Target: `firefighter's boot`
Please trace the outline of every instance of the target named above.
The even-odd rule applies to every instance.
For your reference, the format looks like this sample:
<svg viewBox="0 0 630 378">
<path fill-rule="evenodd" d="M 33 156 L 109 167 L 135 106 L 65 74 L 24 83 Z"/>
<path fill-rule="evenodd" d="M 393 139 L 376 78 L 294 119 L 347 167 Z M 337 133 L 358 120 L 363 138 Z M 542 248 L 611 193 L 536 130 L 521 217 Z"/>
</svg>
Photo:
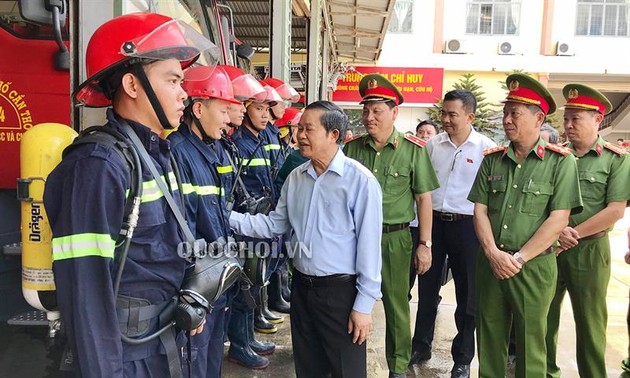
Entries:
<svg viewBox="0 0 630 378">
<path fill-rule="evenodd" d="M 269 364 L 269 360 L 257 354 L 250 346 L 249 334 L 253 331 L 248 330 L 253 328 L 253 324 L 249 322 L 249 315 L 253 316 L 252 311 L 248 310 L 245 312 L 233 311 L 228 329 L 228 334 L 230 341 L 230 346 L 228 352 L 228 361 L 232 362 L 251 369 L 265 369 Z"/>
<path fill-rule="evenodd" d="M 268 291 L 269 294 L 268 305 L 271 310 L 282 313 L 290 313 L 290 304 L 284 300 L 282 296 L 281 277 L 278 270 L 271 275 L 270 280 Z"/>
<path fill-rule="evenodd" d="M 290 302 L 291 298 L 291 288 L 289 276 L 289 271 L 288 273 L 289 268 L 288 263 L 285 263 L 279 270 L 281 278 L 281 292 L 282 296 L 285 301 Z"/>
<path fill-rule="evenodd" d="M 257 354 L 261 356 L 271 355 L 275 350 L 276 347 L 274 343 L 268 342 L 262 342 L 256 339 L 254 331 L 253 323 L 254 315 L 252 311 L 249 311 L 247 317 L 248 315 L 248 328 L 247 326 L 249 344 L 252 350 Z"/>
<path fill-rule="evenodd" d="M 261 290 L 260 298 L 262 314 L 266 320 L 270 323 L 275 324 L 279 324 L 283 322 L 284 318 L 271 312 L 268 307 L 268 299 L 267 286 L 264 286 Z"/>
<path fill-rule="evenodd" d="M 272 334 L 277 332 L 277 327 L 273 324 L 267 321 L 263 314 L 262 310 L 263 292 L 262 287 L 259 292 L 259 299 L 256 304 L 256 308 L 254 310 L 254 330 L 259 333 Z"/>
</svg>

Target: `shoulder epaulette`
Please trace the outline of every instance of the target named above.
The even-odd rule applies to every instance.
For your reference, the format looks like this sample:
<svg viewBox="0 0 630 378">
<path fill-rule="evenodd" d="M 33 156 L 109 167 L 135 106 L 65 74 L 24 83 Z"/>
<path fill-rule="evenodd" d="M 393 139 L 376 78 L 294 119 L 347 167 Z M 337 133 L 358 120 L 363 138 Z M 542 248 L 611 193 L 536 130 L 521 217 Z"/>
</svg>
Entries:
<svg viewBox="0 0 630 378">
<path fill-rule="evenodd" d="M 405 135 L 405 137 L 404 138 L 414 144 L 420 147 L 424 147 L 426 145 L 426 141 L 413 135 Z"/>
<path fill-rule="evenodd" d="M 560 146 L 556 144 L 549 143 L 546 145 L 546 149 L 550 150 L 565 156 L 571 154 L 571 150 L 569 148 Z"/>
<path fill-rule="evenodd" d="M 504 152 L 507 150 L 508 146 L 497 146 L 483 151 L 483 156 L 485 156 L 498 152 Z"/>
<path fill-rule="evenodd" d="M 608 142 L 607 141 L 604 145 L 604 147 L 610 150 L 619 155 L 623 155 L 628 154 L 628 151 L 627 150 L 616 145 Z"/>
<path fill-rule="evenodd" d="M 368 134 L 361 134 L 353 137 L 347 141 L 344 142 L 344 144 L 348 144 L 357 140 L 363 137 Z"/>
</svg>

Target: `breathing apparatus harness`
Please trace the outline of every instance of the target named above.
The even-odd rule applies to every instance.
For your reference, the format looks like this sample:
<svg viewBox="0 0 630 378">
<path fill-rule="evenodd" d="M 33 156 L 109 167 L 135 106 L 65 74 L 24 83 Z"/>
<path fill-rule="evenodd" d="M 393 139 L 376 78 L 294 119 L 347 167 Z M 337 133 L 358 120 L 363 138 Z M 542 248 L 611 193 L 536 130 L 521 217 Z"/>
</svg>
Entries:
<svg viewBox="0 0 630 378">
<path fill-rule="evenodd" d="M 121 339 L 128 344 L 136 345 L 160 338 L 167 355 L 171 377 L 182 377 L 175 338 L 174 326 L 186 331 L 197 328 L 202 324 L 206 314 L 213 310 L 212 304 L 228 289 L 239 280 L 242 290 L 248 290 L 252 283 L 243 272 L 242 266 L 234 256 L 237 243 L 220 239 L 208 245 L 203 239 L 195 239 L 161 175 L 157 171 L 147 152 L 135 132 L 124 119 L 119 119 L 120 125 L 127 136 L 108 126 L 94 126 L 82 131 L 79 137 L 64 151 L 64 155 L 77 146 L 92 143 L 97 143 L 112 146 L 129 167 L 130 187 L 125 205 L 123 221 L 115 247 L 115 263 L 116 269 L 113 286 L 116 308 L 121 328 Z M 194 265 L 187 269 L 179 294 L 169 300 L 153 305 L 143 299 L 119 295 L 121 279 L 134 231 L 138 224 L 143 185 L 141 160 L 148 167 L 162 193 L 173 213 L 186 240 L 178 252 L 189 261 L 194 261 Z M 171 155 L 170 159 L 179 188 L 182 204 L 184 199 L 176 163 Z M 158 318 L 159 330 L 149 335 L 144 336 L 153 318 Z M 244 297 L 253 305 L 251 294 Z"/>
</svg>

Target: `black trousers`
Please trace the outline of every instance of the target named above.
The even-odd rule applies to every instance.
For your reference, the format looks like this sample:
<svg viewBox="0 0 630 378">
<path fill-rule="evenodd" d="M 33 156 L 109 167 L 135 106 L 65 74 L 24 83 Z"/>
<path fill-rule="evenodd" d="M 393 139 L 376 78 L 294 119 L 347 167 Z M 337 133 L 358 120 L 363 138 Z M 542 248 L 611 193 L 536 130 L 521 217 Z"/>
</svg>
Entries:
<svg viewBox="0 0 630 378">
<path fill-rule="evenodd" d="M 343 279 L 312 282 L 295 268 L 292 285 L 291 318 L 292 341 L 296 374 L 298 378 L 347 377 L 367 377 L 366 366 L 366 341 L 361 346 L 352 342 L 352 334 L 348 334 L 347 329 L 349 317 L 357 292 L 355 278 Z"/>
<path fill-rule="evenodd" d="M 433 341 L 442 273 L 445 257 L 448 256 L 455 287 L 457 305 L 455 313 L 455 321 L 458 332 L 453 341 L 451 351 L 454 363 L 470 364 L 474 356 L 475 350 L 474 332 L 475 328 L 475 270 L 476 258 L 479 248 L 479 242 L 476 236 L 472 218 L 455 221 L 444 221 L 434 215 L 432 233 L 432 266 L 425 274 L 418 277 L 418 310 L 412 342 L 412 350 L 424 353 L 431 350 Z"/>
</svg>

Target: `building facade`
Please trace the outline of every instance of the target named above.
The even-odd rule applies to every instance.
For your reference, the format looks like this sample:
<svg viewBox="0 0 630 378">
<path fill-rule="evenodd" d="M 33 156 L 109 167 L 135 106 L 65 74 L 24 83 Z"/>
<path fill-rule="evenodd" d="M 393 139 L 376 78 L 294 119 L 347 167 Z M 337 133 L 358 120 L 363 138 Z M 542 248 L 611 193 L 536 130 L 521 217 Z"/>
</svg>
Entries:
<svg viewBox="0 0 630 378">
<path fill-rule="evenodd" d="M 564 104 L 561 88 L 569 82 L 580 82 L 595 87 L 607 95 L 616 108 L 605 120 L 602 135 L 610 141 L 630 138 L 630 0 L 521 0 L 503 1 L 481 0 L 442 0 L 428 1 L 396 0 L 389 22 L 389 30 L 385 38 L 378 65 L 384 67 L 438 67 L 444 69 L 442 96 L 466 73 L 472 73 L 485 94 L 488 102 L 500 109 L 500 101 L 505 98 L 505 90 L 501 84 L 513 70 L 522 70 L 546 84 L 559 104 Z M 402 130 L 412 130 L 418 119 L 426 118 L 430 103 L 420 104 L 402 105 L 398 125 Z"/>
</svg>

